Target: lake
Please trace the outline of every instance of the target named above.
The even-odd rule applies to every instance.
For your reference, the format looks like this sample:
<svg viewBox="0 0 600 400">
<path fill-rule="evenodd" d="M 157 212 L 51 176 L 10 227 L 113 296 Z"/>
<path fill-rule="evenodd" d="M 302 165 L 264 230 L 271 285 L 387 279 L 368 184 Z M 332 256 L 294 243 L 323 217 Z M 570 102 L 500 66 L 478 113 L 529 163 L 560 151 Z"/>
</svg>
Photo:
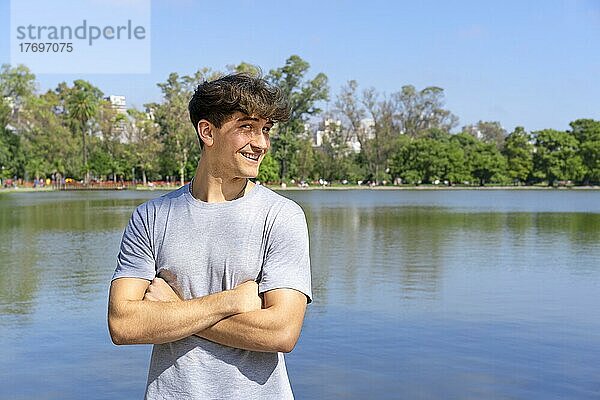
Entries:
<svg viewBox="0 0 600 400">
<path fill-rule="evenodd" d="M 280 192 L 298 202 L 306 212 L 310 232 L 314 303 L 309 306 L 302 335 L 295 350 L 286 357 L 291 383 L 297 399 L 600 399 L 600 190 L 315 190 Z M 0 193 L 0 353 L 1 399 L 92 399 L 143 398 L 151 346 L 113 346 L 105 324 L 108 289 L 122 232 L 136 204 L 165 193 L 158 191 Z"/>
</svg>

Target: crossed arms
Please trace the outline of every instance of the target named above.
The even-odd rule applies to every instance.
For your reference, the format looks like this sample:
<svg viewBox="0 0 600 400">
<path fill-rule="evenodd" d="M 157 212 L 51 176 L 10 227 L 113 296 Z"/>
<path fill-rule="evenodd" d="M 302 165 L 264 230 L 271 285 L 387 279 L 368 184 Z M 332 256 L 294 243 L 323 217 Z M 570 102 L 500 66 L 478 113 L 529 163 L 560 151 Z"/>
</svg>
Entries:
<svg viewBox="0 0 600 400">
<path fill-rule="evenodd" d="M 306 307 L 306 295 L 293 289 L 277 289 L 265 292 L 262 299 L 258 293 L 258 285 L 252 281 L 245 282 L 233 289 L 189 300 L 181 300 L 164 280 L 157 278 L 150 282 L 144 279 L 132 278 L 121 278 L 113 281 L 110 290 L 108 312 L 108 326 L 114 344 L 155 344 L 171 342 L 193 335 L 224 345 L 247 350 L 269 352 L 290 352 L 294 347 L 299 337 Z"/>
</svg>

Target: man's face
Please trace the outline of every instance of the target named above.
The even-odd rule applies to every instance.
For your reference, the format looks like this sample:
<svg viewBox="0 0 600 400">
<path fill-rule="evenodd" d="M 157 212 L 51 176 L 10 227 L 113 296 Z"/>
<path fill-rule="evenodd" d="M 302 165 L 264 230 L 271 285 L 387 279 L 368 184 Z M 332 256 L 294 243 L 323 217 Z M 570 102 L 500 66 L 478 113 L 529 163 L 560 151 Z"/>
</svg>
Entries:
<svg viewBox="0 0 600 400">
<path fill-rule="evenodd" d="M 221 176 L 232 178 L 255 178 L 258 174 L 259 166 L 270 147 L 269 132 L 273 125 L 272 121 L 256 116 L 250 116 L 237 111 L 232 117 L 219 128 L 215 128 L 214 141 L 212 149 Z"/>
</svg>

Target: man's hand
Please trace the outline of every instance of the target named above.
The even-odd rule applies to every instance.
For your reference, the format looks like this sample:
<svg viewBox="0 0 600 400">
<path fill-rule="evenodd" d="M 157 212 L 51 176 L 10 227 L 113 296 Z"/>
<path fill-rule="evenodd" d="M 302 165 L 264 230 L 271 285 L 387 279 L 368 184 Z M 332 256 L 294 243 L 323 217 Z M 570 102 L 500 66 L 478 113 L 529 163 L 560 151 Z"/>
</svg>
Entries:
<svg viewBox="0 0 600 400">
<path fill-rule="evenodd" d="M 239 285 L 232 290 L 237 294 L 236 298 L 238 299 L 238 312 L 241 313 L 249 312 L 261 309 L 262 305 L 262 300 L 258 293 L 258 284 L 254 281 L 248 281 Z"/>
<path fill-rule="evenodd" d="M 237 313 L 241 313 L 260 310 L 262 305 L 262 300 L 258 294 L 258 284 L 253 281 L 248 281 L 239 285 L 231 291 L 235 294 L 232 300 L 234 301 L 233 308 L 237 310 Z M 152 301 L 171 302 L 177 302 L 182 300 L 163 278 L 156 277 L 147 288 L 144 296 L 144 300 Z"/>
<path fill-rule="evenodd" d="M 175 292 L 167 283 L 164 279 L 157 277 L 152 280 L 146 291 L 143 300 L 154 301 L 171 302 L 182 301 L 181 299 Z"/>
<path fill-rule="evenodd" d="M 224 318 L 237 314 L 260 309 L 261 303 L 256 282 L 248 282 L 238 286 L 237 288 L 183 301 L 163 279 L 157 277 L 151 282 L 141 278 L 129 278 L 125 277 L 112 280 L 109 297 L 108 322 L 111 338 L 115 344 L 158 344 L 171 342 L 188 337 L 213 325 Z"/>
<path fill-rule="evenodd" d="M 268 291 L 264 293 L 264 308 L 262 309 L 233 315 L 220 321 L 204 330 L 196 333 L 196 335 L 208 340 L 231 347 L 254 351 L 273 352 L 290 352 L 294 347 L 300 334 L 307 302 L 306 296 L 302 293 L 293 289 L 282 288 Z"/>
</svg>

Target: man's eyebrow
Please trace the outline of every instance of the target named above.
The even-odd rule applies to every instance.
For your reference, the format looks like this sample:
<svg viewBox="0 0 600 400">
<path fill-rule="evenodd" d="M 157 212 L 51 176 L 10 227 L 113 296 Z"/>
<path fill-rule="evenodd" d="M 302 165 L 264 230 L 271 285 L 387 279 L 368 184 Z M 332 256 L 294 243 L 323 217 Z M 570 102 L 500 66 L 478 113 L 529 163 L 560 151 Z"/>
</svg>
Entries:
<svg viewBox="0 0 600 400">
<path fill-rule="evenodd" d="M 236 121 L 240 122 L 251 121 L 259 121 L 259 118 L 257 117 L 248 116 L 240 118 Z"/>
<path fill-rule="evenodd" d="M 237 122 L 242 122 L 251 121 L 256 122 L 260 120 L 260 118 L 251 116 L 245 116 L 247 117 L 242 117 L 237 119 Z M 274 122 L 272 120 L 268 119 L 266 123 L 267 124 L 275 125 L 274 124 Z"/>
</svg>

